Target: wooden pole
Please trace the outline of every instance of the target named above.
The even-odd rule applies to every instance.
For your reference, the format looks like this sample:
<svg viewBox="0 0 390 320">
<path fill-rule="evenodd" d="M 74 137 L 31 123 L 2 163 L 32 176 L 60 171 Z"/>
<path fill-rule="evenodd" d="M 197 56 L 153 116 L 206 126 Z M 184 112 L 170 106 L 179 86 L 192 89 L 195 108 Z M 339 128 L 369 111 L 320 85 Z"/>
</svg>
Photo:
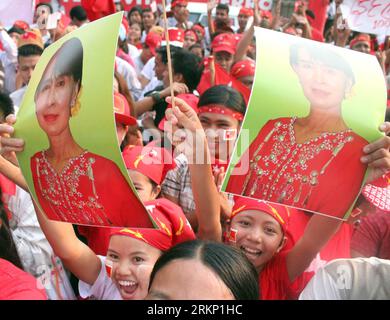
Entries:
<svg viewBox="0 0 390 320">
<path fill-rule="evenodd" d="M 168 29 L 168 25 L 166 11 L 166 5 L 165 0 L 162 0 L 163 10 L 163 17 L 165 29 L 166 48 L 167 52 L 167 61 L 169 78 L 170 92 L 171 92 L 172 108 L 174 108 L 175 107 L 174 100 L 173 79 L 172 66 L 170 50 L 170 46 Z"/>
</svg>

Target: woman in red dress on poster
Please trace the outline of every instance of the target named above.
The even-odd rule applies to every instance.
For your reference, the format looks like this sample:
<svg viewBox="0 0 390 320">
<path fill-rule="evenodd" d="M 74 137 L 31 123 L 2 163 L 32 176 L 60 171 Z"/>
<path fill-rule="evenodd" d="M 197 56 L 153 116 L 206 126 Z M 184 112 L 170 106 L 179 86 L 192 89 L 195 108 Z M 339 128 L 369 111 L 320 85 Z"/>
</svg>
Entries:
<svg viewBox="0 0 390 320">
<path fill-rule="evenodd" d="M 367 166 L 359 161 L 363 154 L 362 149 L 368 142 L 349 128 L 342 118 L 342 102 L 350 93 L 355 80 L 351 67 L 343 58 L 333 51 L 298 44 L 290 46 L 290 64 L 297 75 L 305 96 L 310 101 L 310 113 L 304 117 L 281 118 L 270 120 L 266 123 L 234 169 L 225 191 L 237 194 L 293 206 L 340 217 L 344 216 L 358 195 Z M 236 170 L 249 162 L 249 167 L 243 175 L 235 175 Z"/>
<path fill-rule="evenodd" d="M 49 143 L 49 149 L 35 153 L 30 162 L 35 191 L 40 205 L 49 219 L 59 220 L 78 224 L 108 226 L 114 226 L 153 227 L 144 207 L 127 182 L 116 164 L 112 161 L 99 155 L 92 153 L 79 145 L 73 137 L 69 124 L 70 117 L 75 116 L 80 108 L 80 97 L 82 90 L 83 47 L 79 39 L 73 38 L 64 43 L 51 59 L 46 67 L 35 94 L 36 113 L 39 126 L 47 135 Z"/>
</svg>

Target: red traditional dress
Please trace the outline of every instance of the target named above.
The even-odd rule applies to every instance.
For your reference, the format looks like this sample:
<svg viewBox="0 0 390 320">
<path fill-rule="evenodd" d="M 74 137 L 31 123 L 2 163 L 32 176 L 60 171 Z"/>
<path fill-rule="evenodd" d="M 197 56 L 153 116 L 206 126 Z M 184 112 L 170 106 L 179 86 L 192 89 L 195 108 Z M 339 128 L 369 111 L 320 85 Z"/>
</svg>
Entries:
<svg viewBox="0 0 390 320">
<path fill-rule="evenodd" d="M 48 218 L 77 224 L 105 226 L 119 226 L 153 228 L 152 224 L 145 209 L 128 184 L 116 164 L 112 161 L 87 151 L 76 157 L 72 158 L 60 173 L 56 172 L 47 159 L 44 151 L 40 151 L 31 158 L 31 167 L 35 190 L 40 204 Z"/>
<path fill-rule="evenodd" d="M 304 143 L 297 143 L 295 139 L 294 124 L 296 117 L 291 118 L 282 118 L 268 121 L 243 156 L 235 169 L 241 166 L 241 162 L 245 160 L 249 161 L 248 171 L 243 175 L 234 175 L 234 171 L 229 180 L 226 191 L 232 193 L 297 207 L 334 216 L 343 217 L 355 200 L 360 190 L 366 168 L 359 160 L 363 154 L 362 149 L 368 142 L 350 130 L 334 133 L 324 133 L 319 136 Z"/>
</svg>

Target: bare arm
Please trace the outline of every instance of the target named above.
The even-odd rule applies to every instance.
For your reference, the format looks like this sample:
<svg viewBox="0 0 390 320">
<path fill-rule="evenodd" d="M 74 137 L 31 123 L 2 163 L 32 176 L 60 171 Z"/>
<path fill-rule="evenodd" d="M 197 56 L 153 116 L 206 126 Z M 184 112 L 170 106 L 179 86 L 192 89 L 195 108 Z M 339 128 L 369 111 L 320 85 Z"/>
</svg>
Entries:
<svg viewBox="0 0 390 320">
<path fill-rule="evenodd" d="M 134 103 L 136 115 L 138 117 L 144 113 L 152 110 L 154 105 L 156 102 L 152 97 L 148 96 L 144 98 L 139 100 Z M 172 85 L 173 85 L 173 90 L 175 94 L 186 93 L 189 91 L 187 86 L 183 83 L 174 82 Z M 169 96 L 171 92 L 170 91 L 170 87 L 167 87 L 159 92 L 161 100 Z"/>
<path fill-rule="evenodd" d="M 270 27 L 271 30 L 275 30 L 277 27 L 279 23 L 280 18 L 281 6 L 281 0 L 275 0 L 274 3 L 272 12 L 273 14 L 273 18 Z"/>
<path fill-rule="evenodd" d="M 261 21 L 257 2 L 255 1 L 253 22 L 249 29 L 245 31 L 237 46 L 235 55 L 234 56 L 234 62 L 236 62 L 245 59 L 247 50 L 251 43 L 254 35 L 254 26 L 259 26 Z"/>
<path fill-rule="evenodd" d="M 78 279 L 91 285 L 96 281 L 101 269 L 101 262 L 94 252 L 86 245 L 78 239 L 74 232 L 72 224 L 62 222 L 52 221 L 47 218 L 34 203 L 35 209 L 40 226 L 56 255 L 58 255 L 67 269 L 73 273 Z"/>
<path fill-rule="evenodd" d="M 168 121 L 172 122 L 173 130 L 173 137 L 178 136 L 175 134 L 180 124 L 186 131 L 186 140 L 177 145 L 176 149 L 184 153 L 189 161 L 189 167 L 191 178 L 191 185 L 195 203 L 196 203 L 196 214 L 198 222 L 198 236 L 202 239 L 221 241 L 222 231 L 220 223 L 220 203 L 218 191 L 214 179 L 210 163 L 210 157 L 205 134 L 195 111 L 190 107 L 181 99 L 175 98 L 175 108 L 166 112 Z M 169 103 L 171 98 L 168 98 Z"/>
<path fill-rule="evenodd" d="M 314 214 L 307 225 L 303 235 L 287 255 L 287 268 L 290 280 L 293 281 L 307 269 L 312 261 L 320 251 L 337 231 L 343 221 L 318 214 Z"/>
</svg>

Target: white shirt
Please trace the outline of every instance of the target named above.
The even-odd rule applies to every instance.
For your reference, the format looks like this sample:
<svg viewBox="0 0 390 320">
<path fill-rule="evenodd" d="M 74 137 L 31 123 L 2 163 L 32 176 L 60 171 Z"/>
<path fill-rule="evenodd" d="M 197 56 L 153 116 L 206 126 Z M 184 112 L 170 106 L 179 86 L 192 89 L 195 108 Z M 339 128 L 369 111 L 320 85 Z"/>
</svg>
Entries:
<svg viewBox="0 0 390 320">
<path fill-rule="evenodd" d="M 118 289 L 112 280 L 108 276 L 106 271 L 105 264 L 106 257 L 98 256 L 101 262 L 101 269 L 97 279 L 92 286 L 80 280 L 79 283 L 79 293 L 82 298 L 88 298 L 99 300 L 123 300 Z"/>
<path fill-rule="evenodd" d="M 128 45 L 129 55 L 134 59 L 139 55 L 141 50 L 140 50 L 135 46 L 131 44 L 128 43 Z"/>
<path fill-rule="evenodd" d="M 141 73 L 146 79 L 151 80 L 155 75 L 154 66 L 155 68 L 155 57 L 151 57 L 153 58 L 149 59 L 143 68 L 141 72 Z"/>
<path fill-rule="evenodd" d="M 375 257 L 369 258 L 339 259 L 331 261 L 326 265 L 318 270 L 301 294 L 299 300 L 379 300 L 390 299 L 390 260 L 379 259 Z"/>
<path fill-rule="evenodd" d="M 25 93 L 27 89 L 27 86 L 23 86 L 23 87 L 17 90 L 10 94 L 10 98 L 12 99 L 14 106 L 15 115 L 17 115 Z"/>
<path fill-rule="evenodd" d="M 2 44 L 5 52 L 0 52 L 0 60 L 3 66 L 4 70 L 5 77 L 4 82 L 4 88 L 7 93 L 11 93 L 11 92 L 15 91 L 15 84 L 17 64 L 17 58 L 18 52 L 17 47 L 15 43 L 5 30 L 1 30 L 0 33 L 0 41 Z"/>
<path fill-rule="evenodd" d="M 54 300 L 62 299 L 67 300 L 76 300 L 75 296 L 67 275 L 60 259 L 54 253 L 51 247 L 39 225 L 31 198 L 30 194 L 26 192 L 16 185 L 16 191 L 14 196 L 10 196 L 8 202 L 8 207 L 12 214 L 10 225 L 13 239 L 25 271 L 40 279 L 45 289 L 49 299 Z"/>
<path fill-rule="evenodd" d="M 144 63 L 142 61 L 141 57 L 141 53 L 140 53 L 135 57 L 133 59 L 135 66 L 135 67 L 137 74 L 140 74 L 144 67 Z"/>
<path fill-rule="evenodd" d="M 142 90 L 141 85 L 137 77 L 137 74 L 133 66 L 132 66 L 126 61 L 118 57 L 115 57 L 116 67 L 117 65 L 117 70 L 125 79 L 129 89 L 133 96 L 134 100 L 138 100 L 140 96 Z"/>
</svg>

